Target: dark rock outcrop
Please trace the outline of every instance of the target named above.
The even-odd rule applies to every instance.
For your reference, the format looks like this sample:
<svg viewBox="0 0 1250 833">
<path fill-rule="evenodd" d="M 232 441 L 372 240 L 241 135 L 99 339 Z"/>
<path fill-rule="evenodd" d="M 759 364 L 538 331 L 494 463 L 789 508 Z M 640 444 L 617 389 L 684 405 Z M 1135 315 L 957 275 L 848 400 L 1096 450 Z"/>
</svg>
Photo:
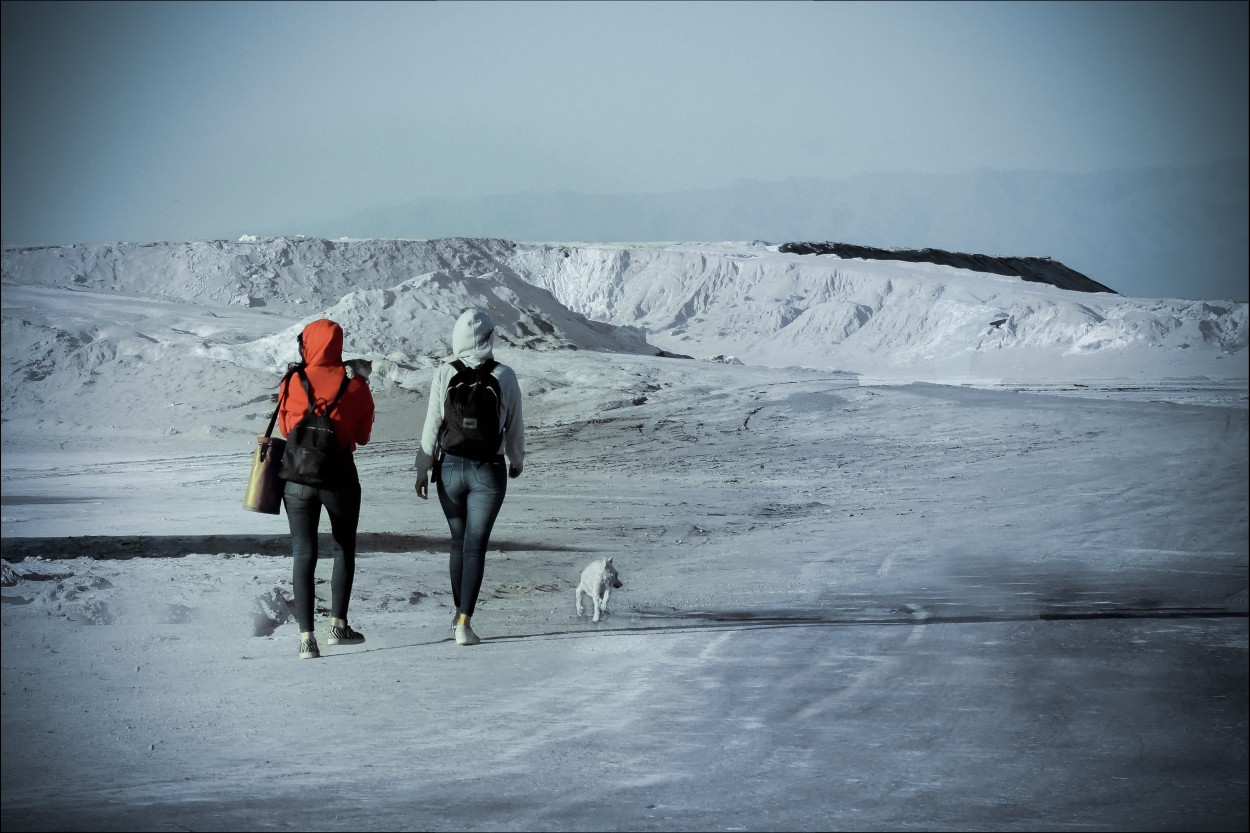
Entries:
<svg viewBox="0 0 1250 833">
<path fill-rule="evenodd" d="M 884 249 L 848 244 L 828 242 L 792 242 L 779 245 L 780 252 L 799 254 L 831 254 L 837 257 L 931 263 L 993 274 L 1018 277 L 1027 281 L 1049 284 L 1062 289 L 1085 292 L 1118 294 L 1113 290 L 1055 260 L 1038 257 L 1003 257 L 955 252 L 929 248 L 916 250 L 900 249 Z"/>
</svg>

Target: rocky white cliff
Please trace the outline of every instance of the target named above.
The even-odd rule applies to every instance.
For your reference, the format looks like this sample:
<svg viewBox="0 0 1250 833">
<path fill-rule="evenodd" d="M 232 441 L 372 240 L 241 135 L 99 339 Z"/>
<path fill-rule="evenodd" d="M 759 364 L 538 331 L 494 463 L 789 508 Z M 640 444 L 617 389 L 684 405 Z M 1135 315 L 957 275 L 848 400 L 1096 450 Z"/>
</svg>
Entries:
<svg viewBox="0 0 1250 833">
<path fill-rule="evenodd" d="M 664 244 L 526 243 L 483 238 L 431 240 L 328 240 L 313 238 L 248 238 L 232 243 L 223 241 L 12 248 L 4 250 L 6 376 L 40 362 L 30 351 L 40 339 L 10 319 L 7 298 L 21 286 L 79 292 L 82 300 L 116 295 L 213 307 L 239 306 L 304 320 L 326 314 L 344 321 L 352 352 L 403 365 L 430 361 L 446 352 L 449 323 L 465 305 L 484 306 L 496 318 L 504 343 L 536 349 L 584 349 L 656 354 L 661 351 L 698 358 L 729 356 L 750 364 L 821 367 L 896 379 L 1075 378 L 1201 376 L 1239 379 L 1247 375 L 1247 304 L 1221 300 L 1151 299 L 1059 288 L 1037 280 L 926 262 L 845 256 L 760 242 Z M 255 367 L 280 366 L 288 337 L 285 327 L 236 354 Z M 88 334 L 76 334 L 77 342 L 96 341 Z"/>
</svg>

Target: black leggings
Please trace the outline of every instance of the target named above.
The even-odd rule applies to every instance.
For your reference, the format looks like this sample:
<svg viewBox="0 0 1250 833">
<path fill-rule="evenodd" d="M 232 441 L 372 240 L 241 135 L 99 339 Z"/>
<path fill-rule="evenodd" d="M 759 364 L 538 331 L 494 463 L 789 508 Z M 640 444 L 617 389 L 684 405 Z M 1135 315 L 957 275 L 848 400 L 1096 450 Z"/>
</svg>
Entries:
<svg viewBox="0 0 1250 833">
<path fill-rule="evenodd" d="M 293 570 L 293 588 L 296 619 L 301 632 L 314 631 L 315 572 L 318 555 L 318 529 L 321 507 L 325 507 L 330 519 L 335 549 L 331 588 L 332 596 L 331 617 L 346 620 L 355 571 L 356 539 L 361 501 L 361 490 L 353 468 L 349 484 L 337 490 L 320 489 L 289 482 L 285 484 L 284 503 L 292 538 Z"/>
</svg>

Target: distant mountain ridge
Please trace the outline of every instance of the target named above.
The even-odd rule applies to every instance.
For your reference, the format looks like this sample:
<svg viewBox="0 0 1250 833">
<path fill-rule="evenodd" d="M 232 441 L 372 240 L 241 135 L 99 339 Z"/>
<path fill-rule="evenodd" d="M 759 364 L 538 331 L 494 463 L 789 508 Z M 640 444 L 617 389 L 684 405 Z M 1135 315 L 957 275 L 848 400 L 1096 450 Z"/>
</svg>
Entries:
<svg viewBox="0 0 1250 833">
<path fill-rule="evenodd" d="M 916 249 L 928 247 L 1012 257 L 1051 257 L 1126 296 L 1247 301 L 1246 277 L 1250 270 L 1250 204 L 1246 158 L 1210 165 L 1087 173 L 981 170 L 958 174 L 873 173 L 838 180 L 799 179 L 776 183 L 744 182 L 721 188 L 648 194 L 592 195 L 565 193 L 422 199 L 291 229 L 328 238 L 365 237 L 424 239 L 451 237 L 490 237 L 524 241 L 610 242 L 767 240 L 771 241 L 850 240 L 862 246 Z"/>
</svg>

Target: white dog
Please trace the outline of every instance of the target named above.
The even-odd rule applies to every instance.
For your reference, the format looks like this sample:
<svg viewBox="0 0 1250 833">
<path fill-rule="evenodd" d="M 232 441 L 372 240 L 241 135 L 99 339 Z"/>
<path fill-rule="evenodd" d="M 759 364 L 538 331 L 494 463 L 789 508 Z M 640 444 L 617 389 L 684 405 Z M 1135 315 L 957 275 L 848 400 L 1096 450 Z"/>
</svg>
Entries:
<svg viewBox="0 0 1250 833">
<path fill-rule="evenodd" d="M 345 370 L 349 376 L 359 376 L 368 381 L 370 377 L 372 369 L 372 364 L 371 360 L 360 358 L 343 361 Z"/>
<path fill-rule="evenodd" d="M 579 616 L 584 615 L 582 595 L 589 596 L 594 605 L 593 622 L 600 621 L 601 614 L 606 612 L 611 589 L 623 587 L 618 572 L 614 566 L 612 558 L 596 560 L 583 569 L 579 584 L 575 591 L 576 609 Z"/>
</svg>

